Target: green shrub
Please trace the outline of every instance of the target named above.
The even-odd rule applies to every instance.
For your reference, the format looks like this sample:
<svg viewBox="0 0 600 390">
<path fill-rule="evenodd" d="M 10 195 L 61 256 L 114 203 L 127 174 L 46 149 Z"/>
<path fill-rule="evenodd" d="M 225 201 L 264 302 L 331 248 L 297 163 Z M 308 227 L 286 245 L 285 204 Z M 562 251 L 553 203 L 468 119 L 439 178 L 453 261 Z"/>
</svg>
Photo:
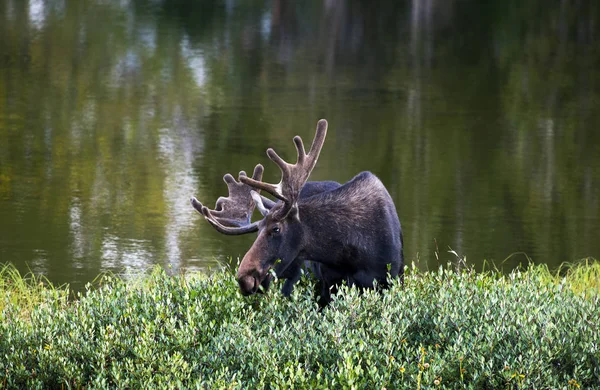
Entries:
<svg viewBox="0 0 600 390">
<path fill-rule="evenodd" d="M 36 299 L 19 300 L 5 282 L 0 287 L 0 388 L 196 388 L 491 388 L 600 388 L 600 293 L 589 275 L 598 270 L 596 263 L 578 269 L 578 275 L 588 273 L 588 278 L 553 275 L 541 266 L 505 275 L 498 273 L 455 272 L 445 268 L 430 272 L 409 271 L 404 286 L 395 281 L 389 291 L 359 291 L 343 287 L 329 307 L 319 313 L 309 282 L 303 281 L 288 300 L 273 288 L 268 294 L 243 298 L 233 277 L 225 271 L 206 276 L 170 277 L 160 269 L 134 282 L 105 276 L 100 287 L 91 289 L 67 303 L 64 299 L 67 289 L 30 283 Z"/>
</svg>

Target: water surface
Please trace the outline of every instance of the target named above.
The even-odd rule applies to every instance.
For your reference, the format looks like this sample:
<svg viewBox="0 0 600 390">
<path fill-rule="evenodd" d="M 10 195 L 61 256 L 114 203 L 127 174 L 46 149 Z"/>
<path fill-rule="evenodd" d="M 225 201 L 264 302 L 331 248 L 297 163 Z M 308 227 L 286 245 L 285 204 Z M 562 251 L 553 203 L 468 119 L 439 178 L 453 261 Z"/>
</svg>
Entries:
<svg viewBox="0 0 600 390">
<path fill-rule="evenodd" d="M 215 232 L 187 203 L 191 194 L 210 204 L 227 191 L 221 177 L 227 172 L 250 171 L 259 162 L 266 166 L 265 179 L 277 181 L 280 173 L 264 154 L 269 146 L 291 161 L 296 156 L 291 137 L 299 133 L 309 143 L 318 119 L 328 118 L 329 134 L 312 179 L 346 181 L 362 170 L 370 170 L 383 180 L 396 204 L 405 235 L 405 257 L 429 269 L 453 259 L 449 247 L 480 267 L 486 259 L 509 269 L 526 260 L 523 252 L 536 262 L 554 266 L 588 256 L 600 256 L 600 6 L 594 2 L 490 1 L 415 0 L 399 2 L 337 1 L 204 1 L 0 0 L 0 262 L 12 262 L 20 269 L 42 273 L 55 282 L 81 286 L 103 271 L 138 272 L 157 263 L 176 272 L 217 266 L 244 254 L 254 236 L 225 237 Z"/>
</svg>

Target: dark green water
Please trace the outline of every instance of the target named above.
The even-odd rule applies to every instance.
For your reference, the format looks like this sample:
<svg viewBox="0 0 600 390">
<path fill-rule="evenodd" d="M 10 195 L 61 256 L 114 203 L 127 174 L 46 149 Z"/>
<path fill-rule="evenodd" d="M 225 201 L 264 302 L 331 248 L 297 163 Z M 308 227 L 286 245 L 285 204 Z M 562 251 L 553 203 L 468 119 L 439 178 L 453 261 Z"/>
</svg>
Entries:
<svg viewBox="0 0 600 390">
<path fill-rule="evenodd" d="M 224 237 L 215 232 L 187 203 L 192 194 L 210 205 L 227 190 L 221 179 L 224 173 L 251 170 L 258 161 L 266 166 L 266 179 L 277 181 L 280 173 L 264 154 L 270 146 L 292 161 L 295 154 L 291 138 L 298 133 L 309 143 L 318 119 L 328 118 L 330 131 L 312 179 L 346 181 L 365 169 L 380 176 L 395 200 L 405 235 L 405 254 L 408 262 L 419 259 L 421 267 L 430 268 L 453 259 L 448 246 L 480 267 L 484 259 L 500 263 L 514 252 L 524 252 L 536 262 L 555 265 L 589 256 L 600 258 L 600 4 L 590 1 L 386 1 L 184 1 L 0 0 L 0 262 L 12 262 L 20 269 L 45 274 L 52 281 L 80 286 L 104 270 L 136 272 L 157 263 L 176 271 L 204 269 L 244 254 L 254 237 Z M 504 263 L 505 270 L 527 260 L 518 254 Z"/>
</svg>

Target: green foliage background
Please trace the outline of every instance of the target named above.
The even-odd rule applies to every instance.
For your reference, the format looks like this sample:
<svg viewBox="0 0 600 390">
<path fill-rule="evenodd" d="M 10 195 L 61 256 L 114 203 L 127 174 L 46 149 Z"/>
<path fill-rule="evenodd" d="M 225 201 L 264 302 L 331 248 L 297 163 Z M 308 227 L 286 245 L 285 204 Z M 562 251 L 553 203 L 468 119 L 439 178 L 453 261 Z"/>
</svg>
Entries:
<svg viewBox="0 0 600 390">
<path fill-rule="evenodd" d="M 22 278 L 9 267 L 3 270 L 0 302 L 0 388 L 116 388 L 391 388 L 594 388 L 600 386 L 600 320 L 599 267 L 597 263 L 566 272 L 567 276 L 553 275 L 544 267 L 533 267 L 504 276 L 498 272 L 479 273 L 442 268 L 432 272 L 409 271 L 404 286 L 397 282 L 384 293 L 343 288 L 329 307 L 319 313 L 312 294 L 312 283 L 305 281 L 298 285 L 291 299 L 285 299 L 276 291 L 243 299 L 231 274 L 220 271 L 208 276 L 171 277 L 158 268 L 149 276 L 128 281 L 112 277 L 103 277 L 100 288 L 92 288 L 72 301 L 67 299 L 68 289 L 44 287 L 40 280 Z M 19 300 L 27 290 L 39 299 Z"/>
</svg>

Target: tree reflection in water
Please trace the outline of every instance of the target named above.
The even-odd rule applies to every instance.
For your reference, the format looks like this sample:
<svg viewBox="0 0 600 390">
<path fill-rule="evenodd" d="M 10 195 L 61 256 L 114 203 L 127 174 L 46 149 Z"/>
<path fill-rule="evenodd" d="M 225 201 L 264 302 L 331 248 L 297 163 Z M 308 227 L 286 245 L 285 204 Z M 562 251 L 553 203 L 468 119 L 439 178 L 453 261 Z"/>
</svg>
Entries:
<svg viewBox="0 0 600 390">
<path fill-rule="evenodd" d="M 85 283 L 104 270 L 135 272 L 157 263 L 176 270 L 206 268 L 245 252 L 253 237 L 227 238 L 218 235 L 187 205 L 190 194 L 212 201 L 226 191 L 220 177 L 267 161 L 264 152 L 268 145 L 291 155 L 289 141 L 295 134 L 308 135 L 317 119 L 325 116 L 330 122 L 330 138 L 312 178 L 345 181 L 361 170 L 370 170 L 380 176 L 394 197 L 405 230 L 407 262 L 419 256 L 422 266 L 435 268 L 435 239 L 441 248 L 441 263 L 452 259 L 443 249 L 449 246 L 478 263 L 487 258 L 499 262 L 517 250 L 552 266 L 586 256 L 599 256 L 600 198 L 599 85 L 598 5 L 592 2 L 495 1 L 491 2 L 434 0 L 404 2 L 336 1 L 125 1 L 4 1 L 0 3 L 0 190 L 0 260 L 43 273 L 55 282 Z M 504 267 L 510 268 L 525 258 L 515 256 Z M 277 172 L 267 169 L 265 180 L 277 179 Z"/>
</svg>

